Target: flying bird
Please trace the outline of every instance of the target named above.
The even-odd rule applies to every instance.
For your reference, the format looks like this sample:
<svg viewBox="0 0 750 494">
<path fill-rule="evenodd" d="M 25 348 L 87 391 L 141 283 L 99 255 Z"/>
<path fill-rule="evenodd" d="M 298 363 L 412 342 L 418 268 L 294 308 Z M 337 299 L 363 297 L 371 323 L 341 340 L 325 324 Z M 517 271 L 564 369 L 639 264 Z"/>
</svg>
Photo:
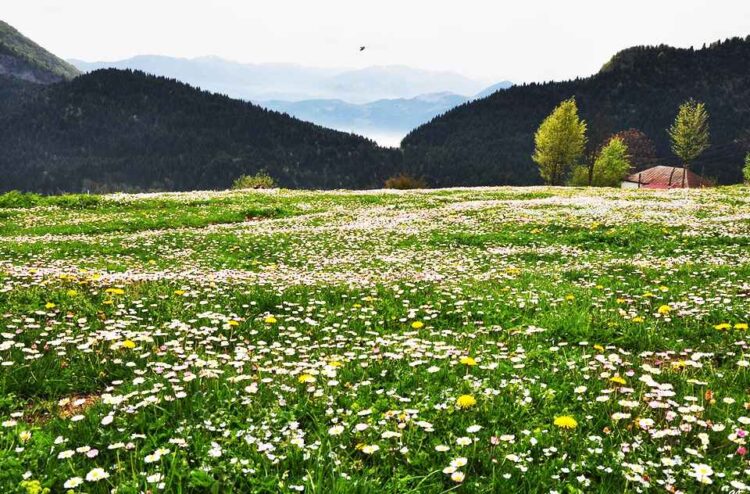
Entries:
<svg viewBox="0 0 750 494">
<path fill-rule="evenodd" d="M 365 46 L 361 46 L 359 49 L 360 52 L 364 51 L 366 48 Z"/>
</svg>

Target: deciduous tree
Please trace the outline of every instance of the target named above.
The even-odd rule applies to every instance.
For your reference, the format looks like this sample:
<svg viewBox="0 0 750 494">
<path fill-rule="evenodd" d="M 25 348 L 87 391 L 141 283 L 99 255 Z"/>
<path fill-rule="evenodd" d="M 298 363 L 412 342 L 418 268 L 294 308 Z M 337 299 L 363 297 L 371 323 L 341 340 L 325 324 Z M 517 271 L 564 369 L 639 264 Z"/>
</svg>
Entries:
<svg viewBox="0 0 750 494">
<path fill-rule="evenodd" d="M 535 142 L 536 148 L 532 158 L 538 164 L 542 178 L 550 185 L 561 185 L 569 169 L 576 163 L 583 153 L 586 142 L 586 123 L 579 118 L 577 106 L 574 97 L 562 102 L 541 124 L 535 135 Z"/>
</svg>

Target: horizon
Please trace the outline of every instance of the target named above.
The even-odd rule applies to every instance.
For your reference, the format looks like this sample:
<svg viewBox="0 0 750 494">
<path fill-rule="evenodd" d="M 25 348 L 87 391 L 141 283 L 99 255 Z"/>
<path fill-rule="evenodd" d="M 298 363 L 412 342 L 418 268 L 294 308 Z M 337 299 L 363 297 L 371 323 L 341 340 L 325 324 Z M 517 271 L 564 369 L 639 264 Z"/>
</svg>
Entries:
<svg viewBox="0 0 750 494">
<path fill-rule="evenodd" d="M 473 0 L 460 10 L 444 0 L 435 3 L 415 2 L 406 5 L 387 0 L 371 11 L 361 14 L 361 9 L 338 0 L 310 5 L 295 0 L 273 5 L 243 5 L 226 0 L 209 9 L 197 1 L 149 3 L 137 0 L 126 5 L 102 5 L 92 0 L 73 0 L 62 5 L 51 0 L 24 2 L 13 0 L 5 7 L 4 20 L 60 57 L 90 62 L 113 61 L 148 55 L 188 58 L 216 57 L 245 64 L 281 64 L 337 70 L 354 70 L 374 66 L 403 66 L 424 70 L 454 73 L 488 84 L 508 79 L 518 84 L 575 79 L 595 74 L 615 53 L 633 46 L 665 44 L 679 48 L 699 47 L 719 40 L 750 35 L 744 19 L 750 18 L 750 3 L 733 0 L 710 2 L 703 0 L 657 3 L 637 0 L 613 16 L 606 7 L 592 0 L 578 1 L 575 9 L 547 0 L 506 7 Z M 476 15 L 478 9 L 487 10 L 483 15 Z M 733 16 L 721 15 L 730 10 Z M 136 26 L 138 37 L 132 37 Z"/>
</svg>

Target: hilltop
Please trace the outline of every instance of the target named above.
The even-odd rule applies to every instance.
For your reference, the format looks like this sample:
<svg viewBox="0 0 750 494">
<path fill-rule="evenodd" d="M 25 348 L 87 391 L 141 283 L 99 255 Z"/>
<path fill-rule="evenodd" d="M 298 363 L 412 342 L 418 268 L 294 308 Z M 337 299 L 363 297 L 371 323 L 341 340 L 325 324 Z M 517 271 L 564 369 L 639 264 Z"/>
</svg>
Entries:
<svg viewBox="0 0 750 494">
<path fill-rule="evenodd" d="M 589 127 L 589 152 L 598 148 L 611 133 L 631 128 L 639 128 L 654 141 L 658 155 L 657 164 L 673 165 L 680 163 L 670 152 L 666 130 L 671 123 L 681 102 L 691 97 L 705 102 L 710 114 L 712 147 L 694 164 L 694 169 L 725 184 L 740 181 L 740 170 L 744 154 L 750 145 L 750 42 L 749 37 L 718 42 L 699 50 L 674 48 L 665 46 L 631 48 L 618 53 L 594 76 L 569 81 L 515 86 L 482 99 L 464 104 L 412 131 L 402 142 L 406 165 L 413 173 L 424 176 L 434 185 L 536 184 L 541 182 L 536 166 L 531 160 L 534 133 L 542 120 L 562 100 L 575 96 L 582 115 Z"/>
<path fill-rule="evenodd" d="M 57 57 L 23 35 L 17 30 L 5 22 L 0 21 L 0 75 L 5 75 L 35 83 L 47 84 L 71 79 L 79 74 L 78 70 L 72 65 Z"/>
<path fill-rule="evenodd" d="M 0 190 L 20 189 L 47 192 L 93 190 L 183 190 L 227 187 L 240 175 L 266 169 L 283 187 L 366 188 L 380 186 L 386 178 L 399 170 L 400 153 L 383 149 L 365 138 L 320 127 L 249 103 L 202 91 L 180 82 L 135 71 L 107 69 L 80 76 L 71 81 L 45 86 L 19 83 L 7 78 L 0 81 L 0 171 L 4 176 Z"/>
</svg>

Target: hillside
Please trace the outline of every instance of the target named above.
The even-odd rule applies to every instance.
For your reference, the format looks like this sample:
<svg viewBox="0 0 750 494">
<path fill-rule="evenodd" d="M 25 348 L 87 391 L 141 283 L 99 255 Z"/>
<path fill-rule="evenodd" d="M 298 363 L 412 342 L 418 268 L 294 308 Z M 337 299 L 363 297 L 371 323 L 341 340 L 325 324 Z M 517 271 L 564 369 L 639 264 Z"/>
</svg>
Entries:
<svg viewBox="0 0 750 494">
<path fill-rule="evenodd" d="M 47 84 L 70 79 L 79 74 L 78 70 L 70 64 L 60 59 L 26 37 L 10 25 L 0 20 L 0 75 L 5 75 L 31 82 Z"/>
<path fill-rule="evenodd" d="M 630 128 L 642 129 L 655 143 L 659 159 L 654 164 L 673 164 L 679 162 L 670 152 L 666 129 L 671 123 L 681 102 L 691 97 L 705 102 L 711 117 L 711 149 L 693 165 L 696 170 L 725 183 L 739 182 L 742 158 L 750 143 L 750 37 L 719 42 L 700 50 L 671 48 L 666 46 L 633 48 L 619 53 L 594 76 L 570 81 L 516 86 L 459 107 L 414 130 L 402 142 L 407 167 L 417 174 L 424 175 L 433 185 L 535 184 L 541 182 L 532 158 L 534 132 L 545 116 L 562 100 L 575 95 L 580 111 L 589 124 L 589 147 L 594 150 L 612 133 Z"/>
<path fill-rule="evenodd" d="M 264 168 L 283 186 L 333 188 L 341 187 L 364 188 L 380 186 L 385 179 L 399 169 L 400 153 L 379 148 L 373 142 L 361 137 L 330 130 L 240 101 L 202 91 L 176 81 L 139 72 L 107 69 L 80 76 L 71 81 L 47 86 L 21 84 L 5 79 L 0 84 L 0 169 L 3 175 L 0 190 L 20 189 L 47 192 L 93 190 L 134 190 L 157 189 L 180 190 L 228 187 L 237 176 Z"/>
</svg>

